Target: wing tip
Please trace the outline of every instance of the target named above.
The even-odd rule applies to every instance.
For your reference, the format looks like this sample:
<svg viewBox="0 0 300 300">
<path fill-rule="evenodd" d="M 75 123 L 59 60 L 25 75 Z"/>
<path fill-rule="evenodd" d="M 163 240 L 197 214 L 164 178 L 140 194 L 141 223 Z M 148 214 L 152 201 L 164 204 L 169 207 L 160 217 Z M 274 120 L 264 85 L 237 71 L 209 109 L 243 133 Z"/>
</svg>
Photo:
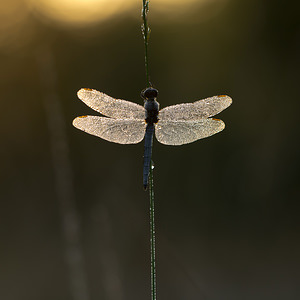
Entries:
<svg viewBox="0 0 300 300">
<path fill-rule="evenodd" d="M 225 129 L 225 124 L 223 120 L 215 118 L 210 118 L 213 120 L 219 123 L 219 127 L 217 133 Z"/>
<path fill-rule="evenodd" d="M 220 98 L 224 98 L 223 101 L 224 99 L 227 103 L 227 107 L 231 105 L 232 103 L 232 98 L 230 96 L 226 95 L 219 95 L 216 97 Z"/>
<path fill-rule="evenodd" d="M 79 116 L 75 118 L 72 122 L 72 125 L 77 128 L 78 128 L 78 124 L 79 124 L 81 119 L 88 117 L 89 116 L 85 115 L 83 116 Z"/>
<path fill-rule="evenodd" d="M 81 98 L 82 95 L 87 92 L 91 92 L 95 90 L 94 89 L 88 88 L 80 88 L 82 89 L 78 90 L 77 94 L 78 98 Z"/>
<path fill-rule="evenodd" d="M 95 89 L 87 88 L 82 88 L 78 91 L 92 91 Z"/>
</svg>

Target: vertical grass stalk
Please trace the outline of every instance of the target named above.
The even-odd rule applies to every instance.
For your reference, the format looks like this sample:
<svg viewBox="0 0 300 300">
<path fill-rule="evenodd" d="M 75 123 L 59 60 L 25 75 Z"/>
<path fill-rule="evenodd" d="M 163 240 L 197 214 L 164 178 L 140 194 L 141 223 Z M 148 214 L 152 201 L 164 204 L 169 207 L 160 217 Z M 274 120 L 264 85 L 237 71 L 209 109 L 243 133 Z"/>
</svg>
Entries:
<svg viewBox="0 0 300 300">
<path fill-rule="evenodd" d="M 143 20 L 142 28 L 142 32 L 144 40 L 145 56 L 145 65 L 146 77 L 146 81 L 147 87 L 150 87 L 151 85 L 149 72 L 148 59 L 148 44 L 150 33 L 150 29 L 148 25 L 147 14 L 148 16 L 149 6 L 149 0 L 143 0 L 142 16 Z"/>
<path fill-rule="evenodd" d="M 154 198 L 153 177 L 153 162 L 151 161 L 150 167 L 149 180 L 149 184 L 150 204 L 150 245 L 151 265 L 151 300 L 156 300 L 156 268 L 155 249 L 155 218 L 154 211 L 155 213 L 154 206 Z"/>
<path fill-rule="evenodd" d="M 153 173 L 153 164 L 152 159 L 150 164 L 149 181 L 149 185 L 150 207 L 150 247 L 151 269 L 151 300 L 156 300 L 156 271 L 155 248 L 155 226 L 154 203 L 154 196 Z M 153 86 L 151 85 L 149 72 L 148 53 L 148 46 L 150 31 L 148 24 L 147 15 L 149 11 L 149 0 L 143 0 L 142 17 L 143 18 L 142 31 L 144 41 L 145 55 L 145 61 L 146 81 L 147 87 Z"/>
</svg>

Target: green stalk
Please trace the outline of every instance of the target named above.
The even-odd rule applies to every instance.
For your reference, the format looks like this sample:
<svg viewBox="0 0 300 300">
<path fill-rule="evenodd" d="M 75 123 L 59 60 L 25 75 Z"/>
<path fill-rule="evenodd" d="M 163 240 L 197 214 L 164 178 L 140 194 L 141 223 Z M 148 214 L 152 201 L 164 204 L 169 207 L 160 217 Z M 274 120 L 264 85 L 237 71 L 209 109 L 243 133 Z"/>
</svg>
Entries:
<svg viewBox="0 0 300 300">
<path fill-rule="evenodd" d="M 153 173 L 153 164 L 152 160 L 150 164 L 149 181 L 149 185 L 150 207 L 150 249 L 151 271 L 151 300 L 156 300 L 156 272 L 155 249 L 155 229 L 154 206 L 154 196 Z M 142 16 L 143 20 L 142 28 L 142 32 L 144 40 L 145 56 L 145 61 L 146 81 L 147 87 L 152 86 L 150 80 L 149 70 L 148 55 L 148 46 L 150 31 L 150 29 L 148 25 L 147 16 L 149 9 L 149 0 L 143 0 Z"/>
<path fill-rule="evenodd" d="M 149 0 L 143 0 L 142 16 L 143 20 L 142 28 L 142 32 L 144 40 L 145 54 L 145 65 L 146 77 L 146 81 L 147 87 L 150 87 L 151 85 L 149 73 L 148 60 L 148 43 L 150 35 L 150 29 L 148 25 L 147 15 L 149 10 Z"/>
<path fill-rule="evenodd" d="M 150 166 L 149 181 L 149 185 L 150 205 L 150 245 L 151 265 L 151 300 L 156 300 L 156 270 L 155 249 L 155 225 L 154 204 L 154 197 L 153 176 L 153 164 L 152 160 Z"/>
</svg>

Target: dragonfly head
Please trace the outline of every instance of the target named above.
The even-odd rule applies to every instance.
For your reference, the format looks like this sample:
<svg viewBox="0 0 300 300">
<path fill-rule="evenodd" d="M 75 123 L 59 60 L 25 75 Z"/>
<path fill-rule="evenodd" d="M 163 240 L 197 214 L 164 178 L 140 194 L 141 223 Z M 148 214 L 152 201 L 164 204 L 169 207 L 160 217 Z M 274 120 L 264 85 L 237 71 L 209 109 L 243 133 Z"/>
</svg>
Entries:
<svg viewBox="0 0 300 300">
<path fill-rule="evenodd" d="M 158 90 L 154 88 L 150 87 L 149 87 L 145 89 L 141 92 L 141 97 L 146 100 L 149 99 L 153 99 L 157 97 L 158 95 Z"/>
</svg>

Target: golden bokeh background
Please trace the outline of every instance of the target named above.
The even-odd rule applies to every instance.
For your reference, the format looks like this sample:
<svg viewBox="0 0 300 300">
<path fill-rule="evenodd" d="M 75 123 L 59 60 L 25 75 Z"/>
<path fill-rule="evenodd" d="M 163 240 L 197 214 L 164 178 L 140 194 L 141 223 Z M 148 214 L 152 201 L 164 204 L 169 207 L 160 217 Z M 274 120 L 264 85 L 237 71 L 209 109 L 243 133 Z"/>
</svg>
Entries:
<svg viewBox="0 0 300 300">
<path fill-rule="evenodd" d="M 108 0 L 73 0 L 75 1 L 67 0 L 27 0 L 29 7 L 32 10 L 42 18 L 47 18 L 53 22 L 58 22 L 62 25 L 76 26 L 91 25 L 92 23 L 99 22 L 106 20 L 114 15 L 121 13 L 125 13 L 129 8 L 133 6 L 134 1 L 117 0 L 112 1 Z"/>
<path fill-rule="evenodd" d="M 149 48 L 151 82 L 158 88 L 160 107 L 226 93 L 233 98 L 233 105 L 217 117 L 226 123 L 225 131 L 212 137 L 181 147 L 163 146 L 155 141 L 153 150 L 156 209 L 158 298 L 165 299 L 298 300 L 300 296 L 299 285 L 300 270 L 299 217 L 299 119 L 300 15 L 296 2 L 248 0 L 151 0 L 149 16 L 151 31 Z M 96 114 L 77 99 L 76 92 L 83 87 L 95 88 L 112 96 L 143 104 L 139 94 L 145 87 L 144 52 L 141 30 L 141 1 L 103 0 L 11 0 L 2 3 L 0 11 L 0 78 L 1 104 L 0 135 L 1 139 L 0 206 L 0 299 L 19 300 L 42 300 L 144 299 L 150 297 L 148 198 L 142 187 L 142 166 L 143 144 L 125 146 L 106 142 L 72 128 L 72 119 L 79 115 Z"/>
</svg>

